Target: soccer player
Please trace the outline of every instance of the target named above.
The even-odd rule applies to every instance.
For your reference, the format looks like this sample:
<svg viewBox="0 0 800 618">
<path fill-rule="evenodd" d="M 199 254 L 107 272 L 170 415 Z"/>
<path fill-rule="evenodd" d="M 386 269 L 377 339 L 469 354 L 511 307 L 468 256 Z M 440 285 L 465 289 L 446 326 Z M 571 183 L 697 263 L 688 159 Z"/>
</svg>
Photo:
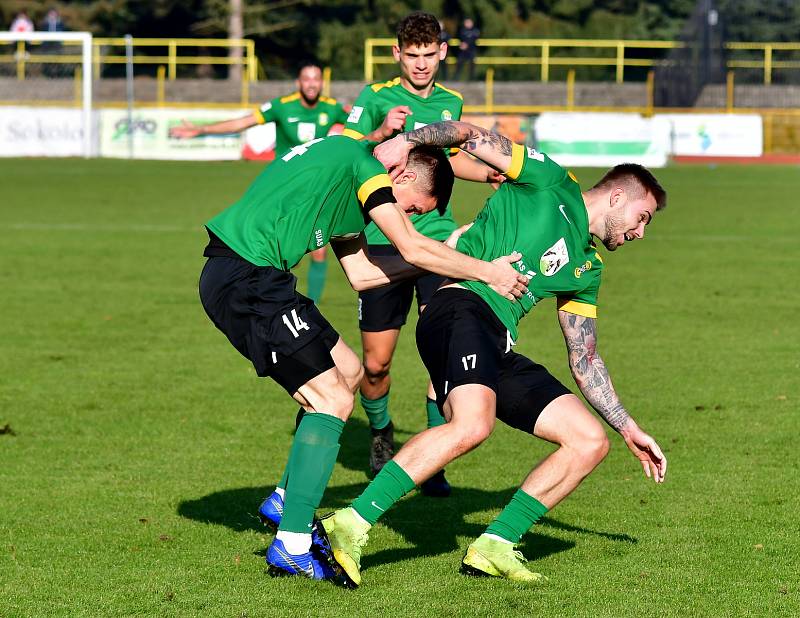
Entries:
<svg viewBox="0 0 800 618">
<path fill-rule="evenodd" d="M 206 223 L 210 241 L 203 254 L 208 257 L 199 282 L 201 301 L 209 317 L 240 353 L 251 361 L 259 377 L 272 377 L 305 409 L 295 435 L 281 487 L 282 519 L 266 557 L 271 572 L 325 579 L 333 575 L 319 551 L 311 551 L 312 520 L 337 458 L 340 433 L 353 407 L 353 394 L 362 374 L 360 361 L 308 298 L 297 293 L 291 270 L 307 252 L 334 241 L 334 251 L 355 290 L 381 285 L 414 273 L 419 268 L 463 279 L 483 281 L 511 299 L 524 293 L 526 280 L 510 264 L 520 257 L 516 253 L 490 263 L 466 257 L 445 245 L 416 233 L 407 216 L 445 207 L 452 189 L 453 173 L 440 148 L 417 149 L 406 171 L 392 182 L 381 164 L 371 156 L 370 145 L 337 135 L 295 146 L 265 169 L 240 200 Z M 368 220 L 375 221 L 398 248 L 402 257 L 367 258 L 361 234 Z"/>
<path fill-rule="evenodd" d="M 185 120 L 181 126 L 170 129 L 170 136 L 176 138 L 191 138 L 204 135 L 240 133 L 256 125 L 274 122 L 276 127 L 276 142 L 275 153 L 279 156 L 293 147 L 327 135 L 333 125 L 345 123 L 348 114 L 336 99 L 321 96 L 322 84 L 322 70 L 316 63 L 306 63 L 300 67 L 296 81 L 297 92 L 273 99 L 244 117 L 203 125 L 196 125 Z M 308 296 L 317 303 L 320 299 L 325 285 L 327 265 L 325 247 L 312 251 L 308 275 Z"/>
<path fill-rule="evenodd" d="M 513 351 L 519 320 L 545 298 L 556 297 L 559 322 L 564 334 L 571 371 L 584 397 L 604 420 L 619 433 L 648 476 L 662 483 L 668 462 L 654 439 L 641 430 L 619 399 L 597 347 L 596 308 L 603 263 L 591 237 L 599 238 L 610 252 L 645 235 L 645 227 L 666 203 L 666 194 L 652 174 L 640 165 L 624 164 L 611 169 L 595 186 L 583 193 L 574 177 L 542 153 L 516 144 L 502 136 L 465 123 L 439 123 L 400 136 L 376 149 L 376 155 L 390 168 L 414 145 L 461 146 L 504 173 L 508 179 L 488 201 L 472 225 L 457 241 L 457 249 L 466 255 L 488 260 L 514 249 L 524 256 L 515 266 L 529 277 L 528 292 L 518 302 L 510 303 L 477 281 L 450 282 L 434 295 L 417 326 L 417 345 L 433 384 L 447 424 L 424 431 L 408 441 L 350 506 L 323 520 L 335 558 L 356 586 L 360 581 L 360 557 L 371 527 L 397 501 L 452 460 L 476 447 L 490 435 L 496 418 L 517 429 L 555 444 L 559 447 L 529 473 L 507 506 L 468 548 L 461 567 L 465 573 L 502 577 L 521 582 L 538 582 L 545 578 L 525 568 L 523 555 L 513 548 L 532 525 L 573 491 L 606 455 L 610 444 L 602 426 L 577 398 L 542 366 Z"/>
<path fill-rule="evenodd" d="M 398 23 L 397 44 L 393 48 L 393 55 L 399 66 L 400 76 L 390 81 L 366 86 L 354 104 L 343 134 L 355 138 L 380 142 L 391 137 L 401 130 L 410 130 L 438 121 L 460 118 L 463 104 L 462 95 L 434 81 L 441 63 L 447 52 L 447 44 L 440 39 L 441 27 L 436 17 L 428 13 L 413 12 Z M 369 463 L 374 476 L 394 454 L 393 425 L 389 411 L 390 369 L 401 327 L 405 324 L 416 289 L 418 311 L 422 311 L 432 295 L 443 282 L 443 278 L 434 273 L 423 273 L 418 277 L 384 287 L 359 293 L 358 318 L 362 337 L 364 376 L 361 385 L 361 402 L 368 418 L 372 434 Z M 435 212 L 413 217 L 412 222 L 419 233 L 443 242 L 456 228 L 449 205 L 444 213 Z M 496 182 L 500 177 L 494 170 L 455 148 L 450 159 L 456 177 L 482 182 Z M 367 226 L 366 236 L 370 255 L 396 255 L 396 249 L 376 225 Z M 442 470 L 422 485 L 425 495 L 444 497 L 450 494 L 450 487 Z M 429 383 L 426 401 L 427 426 L 432 427 L 445 423 L 435 403 L 433 391 Z"/>
</svg>

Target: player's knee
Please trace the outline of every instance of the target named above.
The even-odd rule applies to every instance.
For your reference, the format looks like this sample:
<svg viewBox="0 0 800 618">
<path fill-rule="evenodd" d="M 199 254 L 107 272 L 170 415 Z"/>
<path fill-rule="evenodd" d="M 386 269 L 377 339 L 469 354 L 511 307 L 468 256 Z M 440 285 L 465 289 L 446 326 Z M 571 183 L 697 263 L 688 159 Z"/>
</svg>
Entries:
<svg viewBox="0 0 800 618">
<path fill-rule="evenodd" d="M 319 411 L 327 413 L 346 421 L 352 412 L 354 405 L 354 397 L 353 392 L 343 384 L 332 389 L 323 396 L 322 407 Z"/>
<path fill-rule="evenodd" d="M 391 358 L 385 359 L 377 357 L 365 357 L 363 365 L 364 374 L 368 380 L 377 382 L 386 378 L 389 374 L 391 363 Z"/>
<path fill-rule="evenodd" d="M 480 418 L 472 419 L 472 423 L 459 423 L 453 420 L 449 424 L 453 440 L 454 448 L 460 455 L 470 451 L 478 446 L 490 436 L 493 430 L 494 422 L 493 418 Z"/>
<path fill-rule="evenodd" d="M 603 428 L 598 424 L 596 429 L 585 433 L 580 439 L 578 450 L 585 465 L 590 468 L 594 468 L 601 463 L 608 453 L 610 448 L 610 442 Z"/>
</svg>

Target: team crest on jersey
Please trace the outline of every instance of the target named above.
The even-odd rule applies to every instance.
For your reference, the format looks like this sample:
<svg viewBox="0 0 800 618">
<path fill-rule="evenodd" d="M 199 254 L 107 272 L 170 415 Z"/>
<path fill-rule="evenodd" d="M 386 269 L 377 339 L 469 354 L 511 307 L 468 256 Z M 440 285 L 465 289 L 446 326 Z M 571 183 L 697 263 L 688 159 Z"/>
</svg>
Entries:
<svg viewBox="0 0 800 618">
<path fill-rule="evenodd" d="M 346 122 L 353 123 L 358 123 L 363 112 L 363 107 L 359 106 L 353 106 Z"/>
<path fill-rule="evenodd" d="M 448 121 L 452 119 L 452 113 L 448 110 L 443 110 L 441 114 L 441 120 L 444 121 Z"/>
<path fill-rule="evenodd" d="M 297 132 L 299 141 L 302 143 L 308 142 L 314 139 L 316 135 L 316 125 L 313 123 L 301 122 L 297 125 L 298 129 Z"/>
<path fill-rule="evenodd" d="M 539 267 L 542 274 L 548 277 L 555 275 L 561 268 L 569 262 L 569 257 L 566 243 L 563 236 L 551 247 L 544 252 L 540 259 Z"/>
<path fill-rule="evenodd" d="M 329 120 L 328 114 L 323 112 L 319 114 L 318 119 L 318 124 L 323 126 L 328 124 Z"/>
</svg>

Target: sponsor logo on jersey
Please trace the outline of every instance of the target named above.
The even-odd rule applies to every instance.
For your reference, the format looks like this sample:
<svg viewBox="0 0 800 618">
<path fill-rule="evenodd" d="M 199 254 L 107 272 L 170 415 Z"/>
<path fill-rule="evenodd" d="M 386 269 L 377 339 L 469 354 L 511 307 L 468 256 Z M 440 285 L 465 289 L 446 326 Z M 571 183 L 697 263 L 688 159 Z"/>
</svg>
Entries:
<svg viewBox="0 0 800 618">
<path fill-rule="evenodd" d="M 319 114 L 318 119 L 318 124 L 323 126 L 328 124 L 329 120 L 329 117 L 327 113 L 323 112 Z"/>
<path fill-rule="evenodd" d="M 447 111 L 446 109 L 442 111 L 441 116 L 441 120 L 444 121 L 448 121 L 452 119 L 452 114 L 448 109 Z"/>
<path fill-rule="evenodd" d="M 292 123 L 298 122 L 299 118 L 297 117 L 287 117 L 287 122 Z"/>
<path fill-rule="evenodd" d="M 592 263 L 587 260 L 584 264 L 579 267 L 575 268 L 574 272 L 575 278 L 580 278 L 583 273 L 592 268 Z"/>
<path fill-rule="evenodd" d="M 363 107 L 359 106 L 353 106 L 346 122 L 353 123 L 358 123 L 363 112 Z"/>
<path fill-rule="evenodd" d="M 553 276 L 565 265 L 569 262 L 569 257 L 565 239 L 562 237 L 551 247 L 544 252 L 541 257 L 539 267 L 542 274 L 547 277 Z"/>
<path fill-rule="evenodd" d="M 297 130 L 298 138 L 302 143 L 308 142 L 314 139 L 316 135 L 316 124 L 312 123 L 304 122 L 300 122 L 297 126 Z"/>
<path fill-rule="evenodd" d="M 317 229 L 314 234 L 315 238 L 316 245 L 318 248 L 323 246 L 324 244 L 324 240 L 323 236 L 322 231 L 321 229 Z"/>
</svg>

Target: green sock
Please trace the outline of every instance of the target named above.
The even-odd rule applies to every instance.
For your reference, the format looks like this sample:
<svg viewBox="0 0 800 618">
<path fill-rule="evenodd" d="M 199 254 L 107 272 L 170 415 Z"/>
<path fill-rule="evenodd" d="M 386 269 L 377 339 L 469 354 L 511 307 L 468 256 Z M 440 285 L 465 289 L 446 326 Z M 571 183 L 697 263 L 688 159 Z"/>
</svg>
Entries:
<svg viewBox="0 0 800 618">
<path fill-rule="evenodd" d="M 401 467 L 391 459 L 384 466 L 364 491 L 350 506 L 369 523 L 374 525 L 381 515 L 404 496 L 414 489 L 415 483 Z"/>
<path fill-rule="evenodd" d="M 283 474 L 279 482 L 276 487 L 280 488 L 285 490 L 287 486 L 288 481 L 289 469 L 288 460 L 283 473 Z M 300 407 L 296 417 L 296 430 L 299 425 L 305 413 L 304 407 Z"/>
<path fill-rule="evenodd" d="M 427 426 L 428 429 L 442 425 L 447 422 L 440 412 L 435 400 L 428 397 L 426 400 Z"/>
<path fill-rule="evenodd" d="M 369 420 L 370 427 L 373 429 L 383 429 L 392 421 L 388 411 L 389 391 L 383 396 L 375 400 L 367 399 L 362 393 L 360 396 L 361 403 Z"/>
<path fill-rule="evenodd" d="M 320 261 L 316 261 L 312 259 L 309 266 L 308 277 L 308 297 L 312 299 L 317 304 L 321 298 L 325 283 L 327 266 L 327 260 Z"/>
<path fill-rule="evenodd" d="M 318 413 L 304 415 L 295 435 L 290 452 L 287 468 L 289 483 L 286 492 L 283 517 L 278 530 L 290 532 L 310 533 L 310 526 L 334 467 L 339 449 L 339 441 L 344 425 L 343 421 L 331 415 Z"/>
<path fill-rule="evenodd" d="M 523 534 L 534 524 L 543 517 L 548 510 L 543 504 L 528 494 L 519 489 L 514 495 L 509 503 L 498 516 L 494 519 L 486 530 L 484 534 L 492 534 L 500 537 L 515 544 L 519 542 Z"/>
</svg>

